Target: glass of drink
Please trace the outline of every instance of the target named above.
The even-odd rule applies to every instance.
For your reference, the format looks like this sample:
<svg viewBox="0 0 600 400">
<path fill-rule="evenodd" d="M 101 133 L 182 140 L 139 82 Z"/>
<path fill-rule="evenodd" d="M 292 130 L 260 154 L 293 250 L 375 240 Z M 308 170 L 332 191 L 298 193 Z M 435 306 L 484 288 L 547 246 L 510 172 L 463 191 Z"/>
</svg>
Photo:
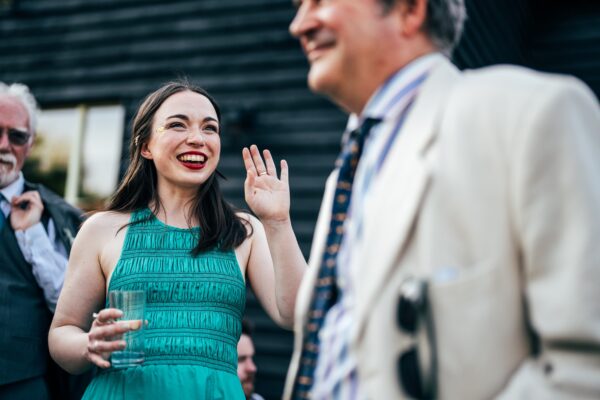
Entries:
<svg viewBox="0 0 600 400">
<path fill-rule="evenodd" d="M 116 351 L 111 354 L 111 363 L 114 368 L 124 368 L 139 365 L 144 362 L 144 317 L 146 298 L 146 294 L 144 290 L 122 291 L 113 291 L 109 292 L 109 307 L 121 310 L 124 315 L 116 323 L 122 323 L 126 322 L 130 324 L 131 330 L 123 334 L 123 336 L 115 339 L 126 341 L 126 347 L 120 351 Z"/>
</svg>

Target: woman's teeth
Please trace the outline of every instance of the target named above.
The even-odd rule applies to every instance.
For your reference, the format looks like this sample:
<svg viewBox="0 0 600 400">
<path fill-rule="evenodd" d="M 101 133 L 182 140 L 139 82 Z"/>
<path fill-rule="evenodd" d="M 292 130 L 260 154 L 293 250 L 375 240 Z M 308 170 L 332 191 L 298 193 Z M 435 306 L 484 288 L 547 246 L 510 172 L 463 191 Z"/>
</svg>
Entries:
<svg viewBox="0 0 600 400">
<path fill-rule="evenodd" d="M 183 156 L 179 156 L 178 159 L 183 162 L 193 162 L 202 163 L 206 161 L 206 157 L 201 155 L 181 155 Z"/>
</svg>

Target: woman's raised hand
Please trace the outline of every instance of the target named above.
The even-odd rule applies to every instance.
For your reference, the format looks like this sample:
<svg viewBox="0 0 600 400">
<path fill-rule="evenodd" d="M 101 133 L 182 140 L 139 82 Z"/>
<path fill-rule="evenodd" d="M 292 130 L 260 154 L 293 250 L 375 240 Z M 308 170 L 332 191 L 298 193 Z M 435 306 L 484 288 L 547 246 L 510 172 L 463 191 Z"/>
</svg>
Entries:
<svg viewBox="0 0 600 400">
<path fill-rule="evenodd" d="M 114 321 L 122 316 L 122 312 L 116 308 L 102 309 L 99 313 L 93 315 L 94 319 L 90 330 L 88 333 L 88 341 L 86 357 L 89 361 L 101 368 L 107 368 L 111 365 L 108 360 L 112 352 L 125 349 L 125 340 L 114 340 L 121 337 L 123 333 L 140 328 L 140 322 L 134 327 L 136 321 L 128 321 L 116 322 Z"/>
<path fill-rule="evenodd" d="M 285 221 L 289 219 L 290 201 L 290 196 L 288 178 L 288 167 L 285 160 L 281 160 L 281 175 L 278 179 L 275 163 L 269 150 L 263 150 L 264 161 L 256 145 L 253 145 L 248 148 L 244 148 L 242 152 L 244 163 L 247 173 L 244 186 L 245 192 L 245 199 L 250 208 L 263 223 Z"/>
</svg>

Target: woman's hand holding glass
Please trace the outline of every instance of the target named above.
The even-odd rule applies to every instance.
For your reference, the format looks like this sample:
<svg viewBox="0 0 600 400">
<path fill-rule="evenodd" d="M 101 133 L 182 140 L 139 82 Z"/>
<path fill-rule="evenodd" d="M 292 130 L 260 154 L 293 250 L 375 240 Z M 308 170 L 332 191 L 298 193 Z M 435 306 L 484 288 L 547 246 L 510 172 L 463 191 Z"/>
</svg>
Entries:
<svg viewBox="0 0 600 400">
<path fill-rule="evenodd" d="M 126 344 L 124 340 L 115 340 L 115 338 L 122 337 L 123 333 L 140 328 L 141 321 L 124 321 L 114 322 L 123 315 L 122 311 L 114 308 L 107 308 L 94 315 L 94 319 L 91 328 L 87 335 L 88 339 L 86 358 L 92 363 L 101 368 L 109 368 L 111 365 L 109 359 L 112 352 L 124 349 Z M 138 326 L 133 326 L 136 322 Z"/>
</svg>

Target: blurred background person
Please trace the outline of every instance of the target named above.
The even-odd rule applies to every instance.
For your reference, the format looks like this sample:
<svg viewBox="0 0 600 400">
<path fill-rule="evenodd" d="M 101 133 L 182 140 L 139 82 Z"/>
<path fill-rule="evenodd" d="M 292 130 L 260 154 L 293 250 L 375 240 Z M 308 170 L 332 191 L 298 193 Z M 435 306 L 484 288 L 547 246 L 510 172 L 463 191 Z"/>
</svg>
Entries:
<svg viewBox="0 0 600 400">
<path fill-rule="evenodd" d="M 264 400 L 264 398 L 258 394 L 254 393 L 255 387 L 255 379 L 257 371 L 256 365 L 254 361 L 255 349 L 252 337 L 252 332 L 253 328 L 251 322 L 247 319 L 242 320 L 242 333 L 237 345 L 238 361 L 237 373 L 241 383 L 246 399 L 247 400 Z"/>
<path fill-rule="evenodd" d="M 0 399 L 79 399 L 89 380 L 89 376 L 71 377 L 52 362 L 48 353 L 47 337 L 50 324 L 63 283 L 66 265 L 72 241 L 82 220 L 81 213 L 43 185 L 27 182 L 21 171 L 34 142 L 38 110 L 36 101 L 26 85 L 15 83 L 10 85 L 0 82 L 0 320 Z"/>
</svg>

